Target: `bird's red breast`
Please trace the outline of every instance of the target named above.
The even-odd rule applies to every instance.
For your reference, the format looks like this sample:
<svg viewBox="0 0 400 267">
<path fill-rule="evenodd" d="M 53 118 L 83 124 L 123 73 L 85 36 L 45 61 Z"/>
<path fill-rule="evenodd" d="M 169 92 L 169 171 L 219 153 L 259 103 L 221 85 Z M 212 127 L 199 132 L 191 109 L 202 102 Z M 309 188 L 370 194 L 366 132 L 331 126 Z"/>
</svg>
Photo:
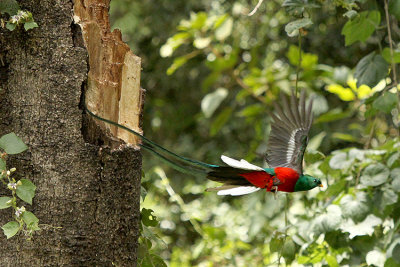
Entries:
<svg viewBox="0 0 400 267">
<path fill-rule="evenodd" d="M 281 181 L 281 183 L 278 187 L 278 191 L 290 192 L 294 192 L 294 190 L 296 183 L 299 178 L 299 174 L 293 169 L 286 167 L 276 167 L 274 170 L 277 178 Z"/>
<path fill-rule="evenodd" d="M 290 168 L 284 167 L 274 167 L 275 176 L 268 173 L 264 171 L 257 171 L 246 173 L 238 174 L 243 177 L 252 184 L 257 187 L 262 188 L 266 188 L 269 192 L 274 184 L 278 184 L 278 191 L 293 192 L 296 183 L 300 175 L 294 170 Z M 275 180 L 278 179 L 278 181 Z"/>
</svg>

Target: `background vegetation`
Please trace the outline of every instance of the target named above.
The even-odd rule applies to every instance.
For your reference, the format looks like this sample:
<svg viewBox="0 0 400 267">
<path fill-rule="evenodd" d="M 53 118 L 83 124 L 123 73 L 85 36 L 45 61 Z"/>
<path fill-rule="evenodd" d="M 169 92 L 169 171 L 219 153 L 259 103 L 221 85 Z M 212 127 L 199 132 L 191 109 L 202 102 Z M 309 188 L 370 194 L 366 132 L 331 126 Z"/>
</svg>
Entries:
<svg viewBox="0 0 400 267">
<path fill-rule="evenodd" d="M 280 93 L 289 93 L 296 85 L 314 99 L 315 118 L 306 157 L 306 173 L 322 178 L 325 189 L 289 195 L 282 193 L 276 198 L 262 191 L 243 197 L 221 197 L 203 190 L 216 184 L 170 170 L 148 154 L 144 158 L 142 232 L 139 265 L 144 266 L 273 266 L 277 265 L 354 266 L 400 266 L 400 201 L 399 121 L 396 65 L 400 60 L 400 1 L 348 0 L 270 0 L 263 2 L 253 16 L 247 16 L 259 1 L 241 0 L 229 1 L 205 0 L 143 1 L 113 0 L 111 10 L 114 27 L 122 30 L 125 39 L 143 60 L 142 87 L 147 90 L 143 128 L 147 137 L 179 154 L 210 163 L 220 163 L 220 154 L 236 158 L 243 158 L 255 164 L 264 165 L 264 154 L 270 128 L 270 112 Z"/>
</svg>

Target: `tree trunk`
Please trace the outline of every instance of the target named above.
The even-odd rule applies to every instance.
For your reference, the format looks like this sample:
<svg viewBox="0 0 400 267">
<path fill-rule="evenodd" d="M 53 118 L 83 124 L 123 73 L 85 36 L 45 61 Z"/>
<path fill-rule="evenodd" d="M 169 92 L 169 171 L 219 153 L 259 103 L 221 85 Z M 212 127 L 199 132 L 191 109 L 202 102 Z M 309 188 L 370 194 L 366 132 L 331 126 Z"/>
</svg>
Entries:
<svg viewBox="0 0 400 267">
<path fill-rule="evenodd" d="M 136 266 L 137 239 L 139 234 L 141 158 L 140 152 L 135 146 L 135 140 L 105 125 L 99 124 L 83 113 L 83 95 L 86 90 L 103 97 L 90 97 L 89 108 L 105 117 L 111 114 L 104 109 L 110 109 L 114 115 L 107 118 L 126 123 L 127 106 L 121 99 L 138 102 L 129 104 L 137 112 L 131 113 L 134 118 L 128 125 L 136 124 L 137 129 L 141 112 L 141 92 L 139 87 L 140 61 L 135 78 L 135 97 L 127 99 L 124 82 L 126 70 L 134 66 L 126 61 L 133 58 L 129 50 L 124 50 L 128 57 L 109 57 L 107 62 L 102 65 L 103 70 L 113 62 L 121 68 L 113 69 L 113 81 L 101 74 L 88 81 L 88 71 L 96 69 L 101 62 L 91 60 L 90 43 L 97 43 L 99 47 L 107 48 L 112 42 L 105 42 L 104 33 L 109 38 L 119 38 L 118 34 L 110 35 L 107 12 L 109 1 L 79 1 L 74 5 L 79 5 L 94 16 L 101 13 L 104 25 L 100 25 L 101 33 L 97 39 L 83 35 L 80 27 L 73 22 L 73 2 L 64 0 L 28 0 L 19 2 L 22 8 L 31 11 L 39 27 L 27 32 L 22 28 L 9 31 L 0 27 L 0 103 L 1 135 L 14 131 L 28 145 L 29 150 L 8 160 L 8 167 L 16 167 L 15 177 L 31 179 L 37 187 L 33 205 L 24 205 L 39 218 L 40 231 L 35 234 L 33 240 L 29 241 L 22 235 L 8 239 L 1 233 L 0 266 Z M 0 210 L 0 225 L 4 224 L 13 219 L 10 209 Z M 94 86 L 90 83 L 103 79 L 114 86 Z M 117 95 L 116 100 L 109 101 L 108 97 Z M 6 190 L 2 190 L 0 195 L 9 194 Z M 102 23 L 95 19 L 93 25 Z M 113 47 L 108 53 L 116 51 Z"/>
</svg>

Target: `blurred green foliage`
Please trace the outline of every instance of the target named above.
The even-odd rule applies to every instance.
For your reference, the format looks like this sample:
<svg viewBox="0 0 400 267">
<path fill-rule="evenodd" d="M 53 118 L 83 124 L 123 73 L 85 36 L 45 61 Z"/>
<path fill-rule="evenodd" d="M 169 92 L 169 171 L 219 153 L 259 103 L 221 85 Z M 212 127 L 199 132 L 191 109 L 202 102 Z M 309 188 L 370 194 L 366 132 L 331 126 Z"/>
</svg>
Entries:
<svg viewBox="0 0 400 267">
<path fill-rule="evenodd" d="M 142 230 L 139 262 L 140 266 L 160 266 L 165 262 L 170 266 L 274 266 L 278 265 L 355 266 L 400 266 L 400 155 L 398 97 L 393 78 L 393 64 L 399 63 L 400 39 L 398 0 L 388 0 L 393 49 L 390 51 L 384 1 L 364 0 L 308 0 L 265 1 L 253 16 L 246 16 L 259 1 L 187 0 L 136 1 L 112 0 L 110 10 L 114 27 L 122 29 L 123 37 L 142 60 L 142 87 L 147 90 L 143 128 L 147 137 L 179 154 L 211 163 L 219 163 L 221 154 L 263 165 L 273 103 L 279 101 L 279 93 L 289 93 L 296 85 L 313 99 L 315 119 L 306 156 L 306 173 L 323 179 L 324 189 L 288 195 L 282 193 L 276 198 L 262 191 L 242 197 L 221 197 L 203 190 L 216 184 L 169 170 L 158 160 L 145 154 L 143 186 L 148 193 L 142 195 Z"/>
</svg>

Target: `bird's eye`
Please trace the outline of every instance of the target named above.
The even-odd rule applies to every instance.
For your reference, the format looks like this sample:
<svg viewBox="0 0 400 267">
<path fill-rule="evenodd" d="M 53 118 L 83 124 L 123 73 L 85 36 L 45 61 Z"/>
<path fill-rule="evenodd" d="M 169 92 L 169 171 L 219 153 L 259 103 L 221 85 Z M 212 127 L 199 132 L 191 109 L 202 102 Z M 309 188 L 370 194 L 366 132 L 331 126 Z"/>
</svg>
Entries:
<svg viewBox="0 0 400 267">
<path fill-rule="evenodd" d="M 314 179 L 314 183 L 317 183 L 317 179 Z"/>
</svg>

